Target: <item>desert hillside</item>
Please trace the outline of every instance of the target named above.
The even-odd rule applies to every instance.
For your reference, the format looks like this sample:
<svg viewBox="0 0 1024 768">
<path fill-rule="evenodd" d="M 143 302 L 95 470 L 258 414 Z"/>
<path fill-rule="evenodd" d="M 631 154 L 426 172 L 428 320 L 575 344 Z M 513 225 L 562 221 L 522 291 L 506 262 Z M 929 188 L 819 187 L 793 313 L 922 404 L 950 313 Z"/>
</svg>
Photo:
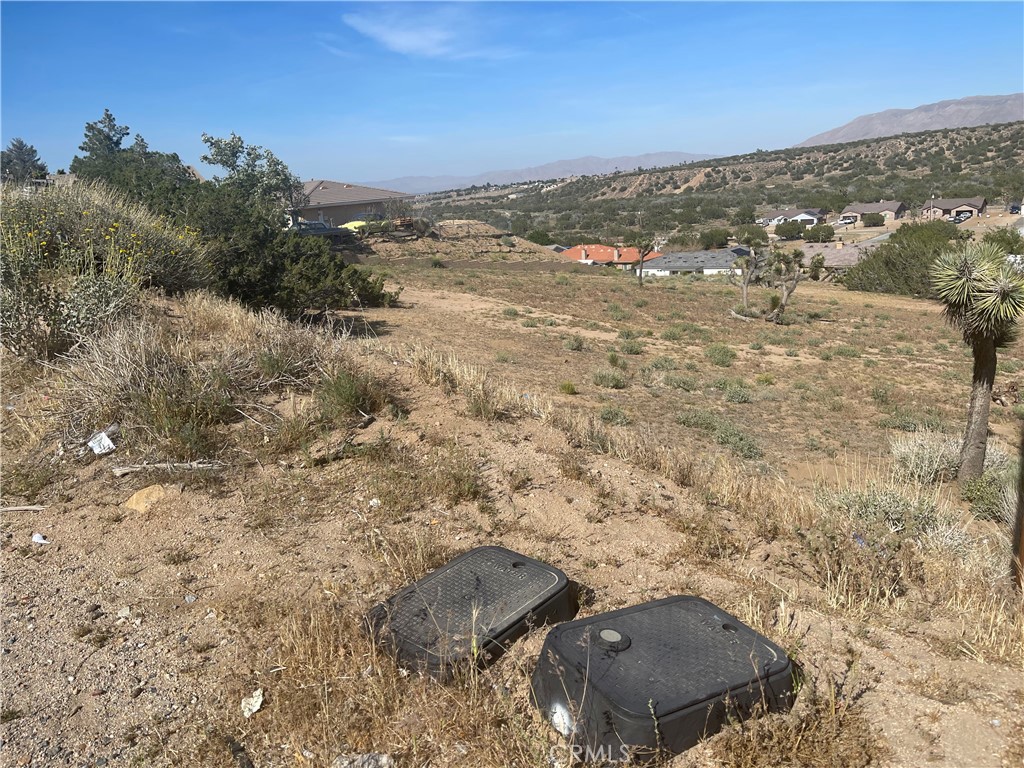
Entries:
<svg viewBox="0 0 1024 768">
<path fill-rule="evenodd" d="M 779 643 L 800 665 L 805 681 L 792 712 L 732 726 L 665 765 L 1013 766 L 1024 757 L 1024 623 L 1006 576 L 1008 535 L 998 502 L 966 503 L 936 463 L 930 471 L 914 458 L 939 457 L 961 428 L 970 375 L 969 357 L 932 303 L 801 283 L 784 326 L 732 319 L 736 287 L 703 280 L 634 281 L 606 272 L 525 272 L 449 261 L 449 269 L 389 263 L 389 287 L 403 289 L 397 306 L 347 313 L 336 331 L 301 327 L 204 295 L 154 302 L 128 326 L 96 338 L 46 368 L 3 358 L 3 569 L 8 583 L 3 666 L 4 750 L 22 765 L 344 765 L 340 755 L 387 754 L 398 765 L 567 765 L 565 746 L 528 703 L 529 678 L 544 636 L 539 628 L 494 666 L 444 686 L 401 670 L 360 632 L 361 617 L 374 603 L 471 546 L 497 543 L 560 567 L 582 587 L 581 617 L 677 593 L 706 597 Z M 1013 397 L 992 412 L 994 456 L 1014 451 Z M 98 457 L 80 441 L 116 419 L 115 451 Z M 168 411 L 159 391 L 192 386 L 192 413 Z M 1024 363 L 1018 345 L 1001 355 L 1000 383 L 1014 385 Z M 263 705 L 247 720 L 239 705 L 259 689 Z"/>
</svg>

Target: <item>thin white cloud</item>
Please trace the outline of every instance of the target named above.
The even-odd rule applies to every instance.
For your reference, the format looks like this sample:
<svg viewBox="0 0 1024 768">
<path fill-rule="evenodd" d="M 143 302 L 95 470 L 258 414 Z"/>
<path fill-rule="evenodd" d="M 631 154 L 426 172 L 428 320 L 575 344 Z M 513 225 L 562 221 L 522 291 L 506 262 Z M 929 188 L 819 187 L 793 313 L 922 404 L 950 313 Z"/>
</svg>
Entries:
<svg viewBox="0 0 1024 768">
<path fill-rule="evenodd" d="M 475 58 L 482 59 L 501 59 L 513 57 L 517 53 L 506 46 L 488 45 L 485 32 L 470 9 L 464 6 L 443 6 L 426 9 L 413 6 L 391 7 L 375 5 L 370 11 L 343 14 L 342 20 L 349 27 L 393 52 L 416 57 L 454 60 Z"/>
</svg>

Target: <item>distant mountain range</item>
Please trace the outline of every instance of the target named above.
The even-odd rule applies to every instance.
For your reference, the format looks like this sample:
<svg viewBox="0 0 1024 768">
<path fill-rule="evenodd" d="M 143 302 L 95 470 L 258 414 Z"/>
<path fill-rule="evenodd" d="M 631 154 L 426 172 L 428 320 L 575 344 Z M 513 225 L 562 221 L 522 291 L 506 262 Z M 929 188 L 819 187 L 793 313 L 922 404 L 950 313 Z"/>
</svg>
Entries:
<svg viewBox="0 0 1024 768">
<path fill-rule="evenodd" d="M 491 171 L 472 176 L 410 176 L 381 181 L 359 182 L 368 186 L 416 194 L 492 184 L 501 185 L 542 180 L 611 173 L 615 171 L 631 171 L 640 168 L 655 168 L 711 159 L 715 155 L 697 154 L 681 152 L 659 152 L 632 156 L 606 158 L 591 156 L 554 162 L 524 169 Z"/>
<path fill-rule="evenodd" d="M 975 96 L 923 105 L 912 109 L 892 109 L 859 117 L 842 126 L 814 136 L 794 146 L 806 147 L 893 136 L 905 133 L 1012 122 L 1024 120 L 1024 92 L 1009 95 Z"/>
</svg>

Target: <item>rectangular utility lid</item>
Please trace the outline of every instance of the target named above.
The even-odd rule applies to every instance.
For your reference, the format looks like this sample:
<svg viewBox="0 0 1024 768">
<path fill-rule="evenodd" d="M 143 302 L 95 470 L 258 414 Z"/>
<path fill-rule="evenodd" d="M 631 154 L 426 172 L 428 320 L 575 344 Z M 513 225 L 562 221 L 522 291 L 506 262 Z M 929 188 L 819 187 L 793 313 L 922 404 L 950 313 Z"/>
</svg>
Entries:
<svg viewBox="0 0 1024 768">
<path fill-rule="evenodd" d="M 390 633 L 400 652 L 427 660 L 434 665 L 475 655 L 489 642 L 499 639 L 525 620 L 531 612 L 568 588 L 568 578 L 557 568 L 501 547 L 487 546 L 470 550 L 390 598 L 371 612 L 368 618 L 375 634 Z"/>
<path fill-rule="evenodd" d="M 787 671 L 791 663 L 782 649 L 702 598 L 677 596 L 559 625 L 552 630 L 547 641 L 563 660 L 587 675 L 588 685 L 602 694 L 612 705 L 632 715 L 662 717 Z"/>
</svg>

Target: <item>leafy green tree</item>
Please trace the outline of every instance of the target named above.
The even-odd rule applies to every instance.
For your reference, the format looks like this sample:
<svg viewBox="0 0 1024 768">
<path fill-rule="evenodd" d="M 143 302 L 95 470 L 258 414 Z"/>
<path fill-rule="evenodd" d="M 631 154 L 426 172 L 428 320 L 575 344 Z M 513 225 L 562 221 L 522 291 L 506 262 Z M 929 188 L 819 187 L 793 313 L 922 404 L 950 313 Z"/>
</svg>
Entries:
<svg viewBox="0 0 1024 768">
<path fill-rule="evenodd" d="M 217 138 L 205 133 L 201 137 L 209 151 L 200 158 L 205 163 L 223 168 L 228 172 L 224 178 L 214 178 L 218 184 L 239 190 L 254 205 L 260 207 L 264 214 L 272 214 L 283 223 L 285 208 L 299 208 L 306 202 L 301 181 L 288 169 L 287 165 L 267 149 L 254 145 L 246 145 L 241 137 L 233 133 L 227 138 Z"/>
<path fill-rule="evenodd" d="M 887 240 L 868 252 L 864 258 L 847 272 L 842 281 L 848 289 L 855 290 L 921 296 L 933 296 L 929 270 L 938 255 L 949 248 L 951 242 L 959 240 L 962 233 L 953 223 L 942 221 L 904 224 Z"/>
<path fill-rule="evenodd" d="M 109 186 L 122 190 L 154 212 L 179 220 L 186 214 L 190 198 L 198 181 L 176 154 L 152 151 L 142 136 L 137 134 L 131 147 L 123 147 L 123 142 L 129 133 L 129 127 L 118 125 L 110 110 L 105 110 L 102 119 L 86 124 L 84 140 L 79 148 L 86 155 L 74 157 L 70 167 L 72 172 L 85 179 L 103 182 Z"/>
<path fill-rule="evenodd" d="M 817 224 L 807 229 L 805 236 L 806 242 L 824 243 L 831 242 L 834 237 L 835 232 L 832 226 L 824 224 Z"/>
<path fill-rule="evenodd" d="M 549 233 L 543 230 L 533 230 L 526 234 L 526 239 L 539 245 L 545 246 L 555 244 Z"/>
<path fill-rule="evenodd" d="M 20 138 L 13 138 L 6 149 L 0 151 L 0 172 L 4 181 L 23 182 L 30 179 L 45 178 L 47 171 L 47 166 L 39 157 L 36 149 Z"/>
<path fill-rule="evenodd" d="M 884 215 L 880 213 L 867 213 L 862 215 L 861 222 L 864 227 L 879 227 L 884 225 L 885 221 Z"/>
<path fill-rule="evenodd" d="M 806 230 L 806 226 L 803 222 L 797 221 L 789 221 L 779 224 L 775 228 L 775 234 L 780 238 L 784 240 L 790 240 L 802 238 Z"/>
<path fill-rule="evenodd" d="M 739 206 L 734 214 L 730 219 L 730 223 L 736 226 L 745 225 L 753 225 L 756 217 L 754 205 L 747 203 Z"/>
<path fill-rule="evenodd" d="M 992 389 L 997 368 L 997 350 L 1012 342 L 1018 336 L 1018 325 L 1024 313 L 1024 275 L 1007 261 L 1006 252 L 993 243 L 976 244 L 972 243 L 962 249 L 943 252 L 930 271 L 935 294 L 944 306 L 945 319 L 962 333 L 964 342 L 971 348 L 973 359 L 972 388 L 966 428 L 961 450 L 958 478 L 961 482 L 980 477 L 984 470 Z"/>
<path fill-rule="evenodd" d="M 706 250 L 716 248 L 722 248 L 728 245 L 731 234 L 730 230 L 723 228 L 713 228 L 701 232 L 699 238 L 699 244 L 702 249 Z"/>
<path fill-rule="evenodd" d="M 1009 254 L 1024 255 L 1024 238 L 1018 230 L 1010 225 L 985 232 L 981 242 L 993 244 L 999 247 Z"/>
</svg>

